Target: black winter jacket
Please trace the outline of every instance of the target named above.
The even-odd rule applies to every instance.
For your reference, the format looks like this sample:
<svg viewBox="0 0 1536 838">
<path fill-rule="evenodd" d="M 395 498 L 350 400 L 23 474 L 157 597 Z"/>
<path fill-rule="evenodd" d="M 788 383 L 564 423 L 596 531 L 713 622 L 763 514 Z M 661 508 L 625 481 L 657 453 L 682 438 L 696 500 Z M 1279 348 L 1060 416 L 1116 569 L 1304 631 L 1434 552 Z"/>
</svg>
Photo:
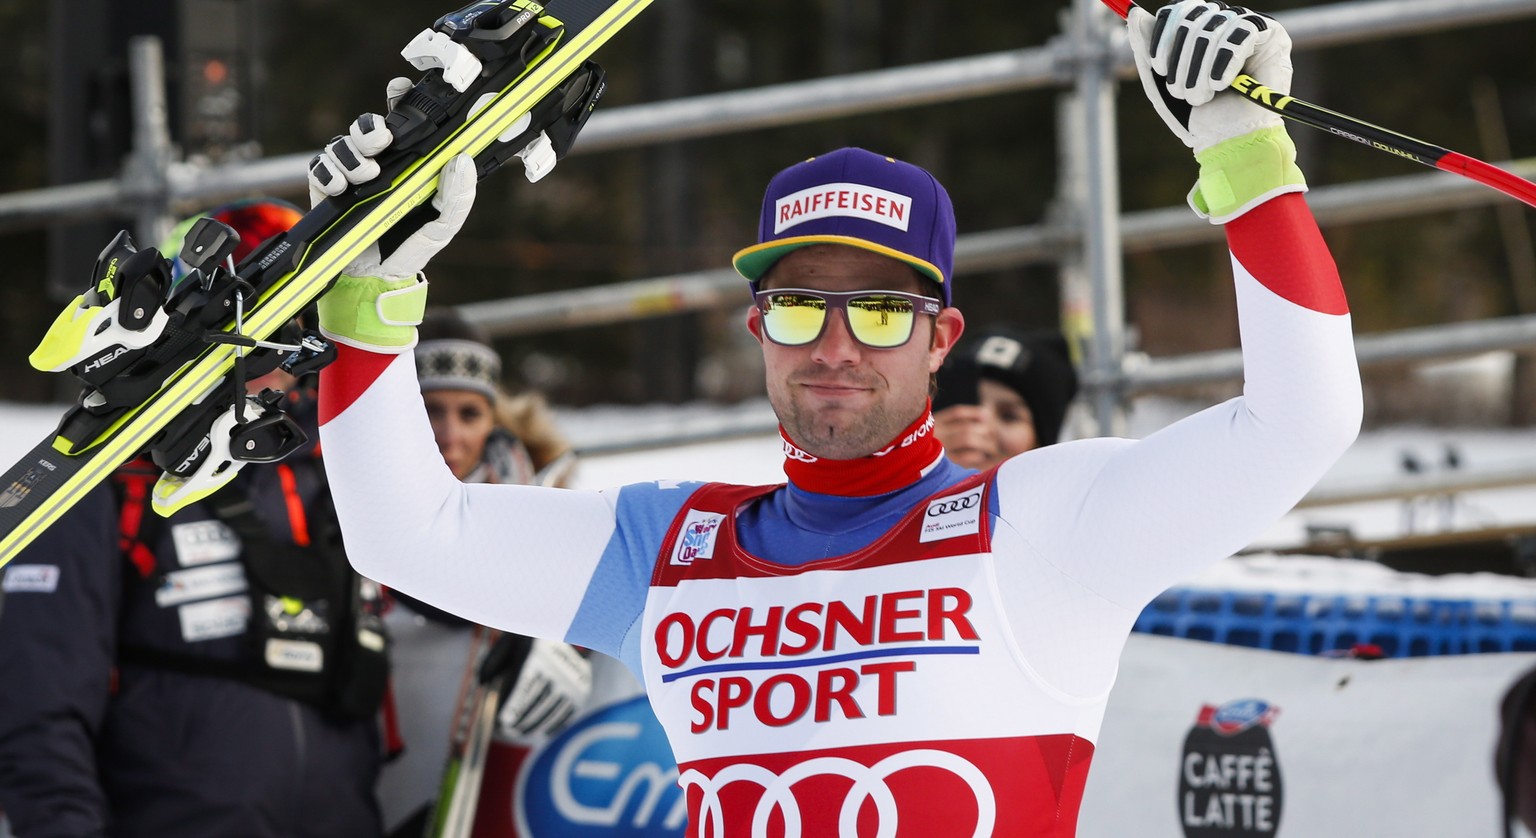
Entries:
<svg viewBox="0 0 1536 838">
<path fill-rule="evenodd" d="M 249 661 L 254 647 L 246 635 L 251 606 L 240 559 L 240 540 L 200 502 L 165 520 L 145 509 L 143 536 L 156 568 L 141 554 L 136 566 L 120 545 L 121 486 L 101 485 L 6 567 L 4 608 L 0 612 L 0 809 L 7 813 L 17 838 L 56 836 L 299 836 L 377 836 L 381 830 L 373 789 L 381 756 L 374 719 L 338 720 L 312 706 L 235 678 L 136 662 L 129 649 L 226 662 Z M 286 542 L 330 504 L 317 502 L 325 487 L 316 458 L 297 457 L 278 465 L 247 465 L 237 479 L 263 521 Z"/>
</svg>

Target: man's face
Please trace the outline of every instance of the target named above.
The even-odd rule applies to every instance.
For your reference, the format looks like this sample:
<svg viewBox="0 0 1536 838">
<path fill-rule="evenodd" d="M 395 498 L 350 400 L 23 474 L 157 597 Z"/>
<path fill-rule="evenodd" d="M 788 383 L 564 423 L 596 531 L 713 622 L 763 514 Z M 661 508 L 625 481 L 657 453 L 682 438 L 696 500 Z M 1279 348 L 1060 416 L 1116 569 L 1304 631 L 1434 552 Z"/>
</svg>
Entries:
<svg viewBox="0 0 1536 838">
<path fill-rule="evenodd" d="M 918 418 L 927 403 L 930 379 L 963 331 L 963 317 L 955 308 L 945 308 L 936 316 L 918 315 L 911 340 L 899 347 L 875 350 L 854 340 L 843 313 L 832 313 L 820 338 L 806 345 L 790 347 L 776 344 L 764 337 L 760 311 L 754 307 L 748 315 L 748 328 L 763 346 L 769 399 L 789 436 L 810 454 L 827 459 L 855 459 L 884 448 L 903 429 Z M 803 247 L 784 256 L 761 281 L 762 289 L 799 288 L 835 292 L 877 290 L 923 293 L 922 284 L 909 266 L 888 257 L 849 246 L 831 244 Z"/>
</svg>

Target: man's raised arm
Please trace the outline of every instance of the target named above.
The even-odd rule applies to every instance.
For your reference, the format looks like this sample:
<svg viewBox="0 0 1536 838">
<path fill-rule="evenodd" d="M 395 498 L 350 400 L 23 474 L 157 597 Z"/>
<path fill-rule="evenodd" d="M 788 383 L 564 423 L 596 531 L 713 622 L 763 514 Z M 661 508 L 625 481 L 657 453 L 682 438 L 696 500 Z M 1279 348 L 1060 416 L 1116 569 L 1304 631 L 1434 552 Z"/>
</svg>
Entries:
<svg viewBox="0 0 1536 838">
<path fill-rule="evenodd" d="M 1347 304 L 1333 260 L 1300 193 L 1307 189 L 1281 118 L 1224 89 L 1241 70 L 1285 91 L 1291 82 L 1290 39 L 1278 22 L 1247 10 L 1210 2 L 1185 2 L 1162 8 L 1156 16 L 1133 7 L 1129 21 L 1131 42 L 1146 93 L 1165 122 L 1195 154 L 1201 173 L 1189 201 L 1198 213 L 1225 227 L 1232 256 L 1245 374 L 1244 394 L 1133 443 L 1107 440 L 1088 443 L 1088 468 L 1080 456 L 1068 468 L 1062 454 L 1047 450 L 1004 466 L 998 481 L 1006 519 L 1022 529 L 1037 549 L 1078 584 L 1134 613 L 1161 590 L 1245 546 L 1298 502 L 1356 438 L 1363 409 Z M 1037 479 L 1062 458 L 1062 474 L 1048 481 Z M 1066 515 L 1073 526 L 1051 525 Z"/>
</svg>

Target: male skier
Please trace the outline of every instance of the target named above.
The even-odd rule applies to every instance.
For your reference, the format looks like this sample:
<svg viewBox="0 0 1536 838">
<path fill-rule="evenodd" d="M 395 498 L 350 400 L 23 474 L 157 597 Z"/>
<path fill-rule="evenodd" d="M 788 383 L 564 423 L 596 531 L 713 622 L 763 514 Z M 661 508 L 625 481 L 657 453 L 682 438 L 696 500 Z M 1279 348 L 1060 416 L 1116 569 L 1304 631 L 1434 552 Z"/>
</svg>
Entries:
<svg viewBox="0 0 1536 838">
<path fill-rule="evenodd" d="M 436 202 L 441 215 L 381 264 L 371 253 L 322 300 L 322 326 L 345 347 L 322 379 L 323 435 L 350 554 L 362 573 L 447 611 L 508 631 L 560 639 L 620 657 L 641 677 L 678 760 L 693 835 L 1071 836 L 1121 646 L 1142 606 L 1166 587 L 1241 548 L 1298 501 L 1356 437 L 1362 406 L 1347 309 L 1336 271 L 1302 197 L 1294 150 L 1279 119 L 1236 96 L 1216 96 L 1240 70 L 1287 90 L 1290 39 L 1274 21 L 1224 4 L 1184 0 L 1154 17 L 1133 11 L 1130 33 L 1145 86 L 1159 112 L 1202 163 L 1192 204 L 1228 231 L 1247 374 L 1246 392 L 1142 440 L 1091 439 L 1030 451 L 979 474 L 950 463 L 931 433 L 928 384 L 965 325 L 951 301 L 954 218 L 946 191 L 923 169 L 850 148 L 790 166 L 768 184 L 757 242 L 734 257 L 755 295 L 746 325 L 763 346 L 769 396 L 781 422 L 788 485 L 764 487 L 654 483 L 598 493 L 460 484 L 444 466 L 421 408 L 410 353 L 426 287 L 415 274 L 457 229 L 473 198 L 474 170 L 461 158 L 445 170 Z M 314 186 L 330 195 L 371 177 L 369 157 L 388 143 L 375 117 L 332 144 L 312 165 Z"/>
</svg>

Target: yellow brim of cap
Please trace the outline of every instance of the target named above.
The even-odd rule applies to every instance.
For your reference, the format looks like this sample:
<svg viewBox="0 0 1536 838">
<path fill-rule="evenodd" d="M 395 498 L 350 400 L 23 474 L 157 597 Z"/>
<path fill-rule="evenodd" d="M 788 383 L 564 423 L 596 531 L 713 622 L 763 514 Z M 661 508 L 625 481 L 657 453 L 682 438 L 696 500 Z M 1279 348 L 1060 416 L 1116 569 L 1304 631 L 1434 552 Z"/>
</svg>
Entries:
<svg viewBox="0 0 1536 838">
<path fill-rule="evenodd" d="M 877 243 L 854 237 L 830 235 L 819 235 L 779 239 L 750 246 L 738 251 L 733 257 L 733 267 L 745 278 L 754 282 L 759 279 L 780 259 L 791 251 L 811 245 L 822 244 L 833 244 L 849 246 L 880 254 L 912 266 L 924 275 L 942 285 L 946 281 L 943 272 L 930 262 Z"/>
</svg>

